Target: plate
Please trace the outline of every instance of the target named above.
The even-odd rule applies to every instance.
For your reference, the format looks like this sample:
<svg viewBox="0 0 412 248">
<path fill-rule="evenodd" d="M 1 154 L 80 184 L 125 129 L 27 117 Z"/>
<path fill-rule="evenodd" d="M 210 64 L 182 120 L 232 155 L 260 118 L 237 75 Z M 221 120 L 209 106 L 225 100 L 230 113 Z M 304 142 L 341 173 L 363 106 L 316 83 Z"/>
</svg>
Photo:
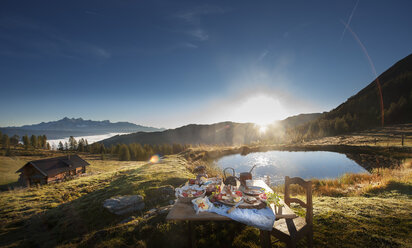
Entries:
<svg viewBox="0 0 412 248">
<path fill-rule="evenodd" d="M 243 190 L 241 191 L 247 195 L 256 196 L 257 196 L 265 192 L 264 188 L 256 186 L 248 186 L 247 190 L 246 188 L 241 189 Z"/>
</svg>

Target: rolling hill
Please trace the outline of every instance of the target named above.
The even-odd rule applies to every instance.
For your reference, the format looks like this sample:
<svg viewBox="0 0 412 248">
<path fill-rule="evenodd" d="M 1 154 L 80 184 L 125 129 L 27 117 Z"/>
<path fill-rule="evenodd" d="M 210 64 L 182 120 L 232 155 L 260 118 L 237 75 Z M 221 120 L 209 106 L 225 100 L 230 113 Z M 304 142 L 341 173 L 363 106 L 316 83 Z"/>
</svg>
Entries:
<svg viewBox="0 0 412 248">
<path fill-rule="evenodd" d="M 123 135 L 118 135 L 102 141 L 105 146 L 108 146 L 118 144 L 129 144 L 133 143 L 148 144 L 152 145 L 157 144 L 171 144 L 175 143 L 184 144 L 230 145 L 249 144 L 264 138 L 266 139 L 267 134 L 264 134 L 259 131 L 259 127 L 255 124 L 251 123 L 223 122 L 209 125 L 200 125 L 192 124 L 173 129 L 166 130 L 161 132 L 153 132 L 149 133 L 145 132 L 141 132 Z M 279 121 L 276 125 L 277 129 L 280 126 L 286 128 L 296 126 L 317 118 L 322 114 L 318 113 L 314 113 L 312 114 L 305 114 L 289 117 L 285 120 Z"/>
<path fill-rule="evenodd" d="M 105 146 L 124 143 L 125 144 L 137 143 L 154 145 L 155 144 L 171 144 L 175 143 L 184 144 L 220 144 L 224 145 L 241 144 L 247 144 L 259 139 L 259 133 L 255 124 L 249 123 L 223 122 L 209 125 L 202 125 L 192 124 L 181 127 L 175 129 L 171 129 L 160 132 L 141 132 L 124 135 L 118 135 L 102 141 Z"/>
</svg>

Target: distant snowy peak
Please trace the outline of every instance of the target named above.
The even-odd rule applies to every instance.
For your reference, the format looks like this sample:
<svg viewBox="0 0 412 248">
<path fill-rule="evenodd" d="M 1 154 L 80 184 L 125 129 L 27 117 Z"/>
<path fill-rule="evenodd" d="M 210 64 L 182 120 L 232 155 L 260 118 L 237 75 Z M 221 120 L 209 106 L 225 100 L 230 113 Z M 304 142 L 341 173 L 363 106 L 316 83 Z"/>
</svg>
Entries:
<svg viewBox="0 0 412 248">
<path fill-rule="evenodd" d="M 162 129 L 160 129 L 151 127 L 147 127 L 127 122 L 117 122 L 113 123 L 108 120 L 98 121 L 89 120 L 85 120 L 82 118 L 72 118 L 64 117 L 63 119 L 55 121 L 47 122 L 42 122 L 38 124 L 29 125 L 25 125 L 19 128 L 23 129 L 36 130 L 68 130 L 77 129 L 100 128 L 109 128 L 134 129 L 148 129 L 145 131 L 158 131 Z"/>
</svg>

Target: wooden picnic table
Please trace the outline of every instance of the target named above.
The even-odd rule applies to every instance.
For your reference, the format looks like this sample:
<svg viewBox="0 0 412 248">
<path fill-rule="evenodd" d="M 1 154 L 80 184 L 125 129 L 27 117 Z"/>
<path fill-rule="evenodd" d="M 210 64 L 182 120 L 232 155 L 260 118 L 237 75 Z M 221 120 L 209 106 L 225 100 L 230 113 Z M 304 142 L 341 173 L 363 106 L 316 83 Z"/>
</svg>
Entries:
<svg viewBox="0 0 412 248">
<path fill-rule="evenodd" d="M 187 221 L 188 225 L 188 229 L 189 237 L 188 236 L 189 247 L 195 247 L 192 230 L 193 226 L 193 221 L 231 221 L 231 218 L 214 213 L 208 212 L 200 212 L 196 214 L 192 203 L 184 203 L 177 201 L 176 202 L 169 212 L 166 218 L 167 221 Z M 289 219 L 293 219 L 298 216 L 281 200 L 281 207 L 274 206 L 274 204 L 271 204 L 272 211 L 274 212 L 277 220 L 282 218 Z M 264 188 L 268 192 L 274 192 L 263 180 L 248 180 L 248 186 L 258 186 Z M 261 242 L 262 247 L 266 247 L 270 246 L 270 238 L 269 231 L 260 230 L 260 234 Z"/>
</svg>

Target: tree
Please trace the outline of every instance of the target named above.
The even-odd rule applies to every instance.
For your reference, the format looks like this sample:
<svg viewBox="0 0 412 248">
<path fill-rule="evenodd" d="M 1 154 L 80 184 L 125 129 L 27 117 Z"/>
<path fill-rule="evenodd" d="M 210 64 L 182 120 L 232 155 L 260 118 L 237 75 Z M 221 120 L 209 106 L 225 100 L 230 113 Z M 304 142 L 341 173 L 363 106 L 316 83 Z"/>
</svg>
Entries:
<svg viewBox="0 0 412 248">
<path fill-rule="evenodd" d="M 20 138 L 18 135 L 13 135 L 10 139 L 10 145 L 15 146 L 17 146 L 19 142 Z"/>
<path fill-rule="evenodd" d="M 81 138 L 78 142 L 78 146 L 77 150 L 80 152 L 84 152 L 85 148 L 85 142 L 83 138 Z"/>
<path fill-rule="evenodd" d="M 103 143 L 99 143 L 101 144 L 100 149 L 100 154 L 105 154 L 106 153 L 106 149 Z"/>
<path fill-rule="evenodd" d="M 26 135 L 24 135 L 23 138 L 22 138 L 25 149 L 27 150 L 30 145 L 29 137 Z"/>
<path fill-rule="evenodd" d="M 41 144 L 42 148 L 48 149 L 47 148 L 47 136 L 46 135 L 42 135 L 42 143 Z"/>
<path fill-rule="evenodd" d="M 69 150 L 69 146 L 67 142 L 65 142 L 64 145 L 64 150 L 67 150 L 65 151 Z"/>
<path fill-rule="evenodd" d="M 37 147 L 42 149 L 45 147 L 42 146 L 43 140 L 42 142 L 43 137 L 40 135 L 38 136 L 37 137 Z"/>
<path fill-rule="evenodd" d="M 69 141 L 69 149 L 72 150 L 76 150 L 77 146 L 77 142 L 75 138 L 72 136 L 70 136 Z"/>
<path fill-rule="evenodd" d="M 58 150 L 63 151 L 64 149 L 63 143 L 60 141 L 58 145 Z"/>
<path fill-rule="evenodd" d="M 8 149 L 9 147 L 10 149 L 10 139 L 7 134 L 4 134 L 2 138 L 2 143 L 3 147 Z"/>
<path fill-rule="evenodd" d="M 83 139 L 84 143 L 83 144 L 85 153 L 86 152 L 90 152 L 90 147 L 88 143 L 87 139 Z"/>
<path fill-rule="evenodd" d="M 33 148 L 36 148 L 37 146 L 37 137 L 34 135 L 32 135 L 30 139 L 30 143 Z"/>
<path fill-rule="evenodd" d="M 119 160 L 124 161 L 130 161 L 130 153 L 127 145 L 124 144 L 120 146 L 119 155 Z"/>
<path fill-rule="evenodd" d="M 47 151 L 48 150 L 52 149 L 51 148 L 50 144 L 49 143 L 48 141 L 46 144 Z"/>
</svg>

